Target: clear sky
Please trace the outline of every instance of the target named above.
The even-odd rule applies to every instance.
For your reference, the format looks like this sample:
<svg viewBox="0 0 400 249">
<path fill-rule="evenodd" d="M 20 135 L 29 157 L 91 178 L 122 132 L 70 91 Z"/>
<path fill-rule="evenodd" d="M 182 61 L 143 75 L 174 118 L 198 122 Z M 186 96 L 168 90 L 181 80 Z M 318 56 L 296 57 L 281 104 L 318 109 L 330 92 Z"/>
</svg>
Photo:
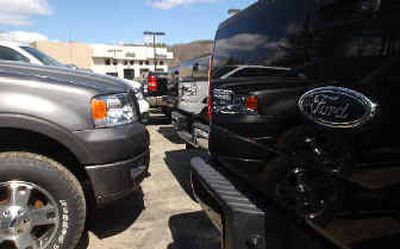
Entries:
<svg viewBox="0 0 400 249">
<path fill-rule="evenodd" d="M 257 0 L 0 0 L 0 32 L 23 31 L 37 32 L 47 36 L 50 40 L 69 41 L 69 40 L 90 43 L 143 42 L 143 31 L 147 30 L 167 32 L 165 42 L 169 44 L 181 43 L 201 39 L 212 39 L 219 23 L 228 17 L 227 11 L 231 8 L 244 8 Z"/>
</svg>

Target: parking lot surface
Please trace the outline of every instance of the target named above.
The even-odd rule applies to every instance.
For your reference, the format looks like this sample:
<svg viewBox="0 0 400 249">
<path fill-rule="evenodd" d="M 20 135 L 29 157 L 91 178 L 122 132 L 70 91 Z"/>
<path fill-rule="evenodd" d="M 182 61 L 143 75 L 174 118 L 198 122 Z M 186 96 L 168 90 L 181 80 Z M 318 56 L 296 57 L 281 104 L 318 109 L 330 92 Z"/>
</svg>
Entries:
<svg viewBox="0 0 400 249">
<path fill-rule="evenodd" d="M 147 126 L 151 136 L 151 159 L 150 170 L 151 176 L 142 183 L 142 190 L 127 198 L 110 206 L 98 211 L 91 220 L 89 227 L 89 235 L 82 239 L 79 249 L 89 248 L 98 249 L 215 249 L 220 248 L 219 234 L 201 210 L 200 206 L 190 198 L 189 163 L 191 158 L 203 154 L 198 151 L 185 151 L 185 147 L 175 135 L 171 126 L 166 124 L 154 125 Z"/>
</svg>

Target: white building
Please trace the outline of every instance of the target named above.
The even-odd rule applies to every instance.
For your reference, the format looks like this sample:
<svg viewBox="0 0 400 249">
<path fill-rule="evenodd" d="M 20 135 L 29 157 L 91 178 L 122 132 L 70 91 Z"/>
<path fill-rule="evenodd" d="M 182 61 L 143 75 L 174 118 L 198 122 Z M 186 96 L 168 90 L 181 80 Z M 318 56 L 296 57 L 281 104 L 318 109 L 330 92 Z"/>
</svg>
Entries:
<svg viewBox="0 0 400 249">
<path fill-rule="evenodd" d="M 174 57 L 173 52 L 168 52 L 166 47 L 156 47 L 157 68 L 154 64 L 154 49 L 152 45 L 135 45 L 131 44 L 127 45 L 86 44 L 74 42 L 39 41 L 31 44 L 36 48 L 53 57 L 64 64 L 73 64 L 81 68 L 90 69 L 97 73 L 106 74 L 128 79 L 141 79 L 146 72 L 153 71 L 158 71 L 167 72 L 169 64 Z"/>
<path fill-rule="evenodd" d="M 166 47 L 157 47 L 156 50 L 157 65 L 155 69 L 154 56 L 154 49 L 152 46 L 138 45 L 115 45 L 95 44 L 91 44 L 92 52 L 92 59 L 93 63 L 91 69 L 95 72 L 116 76 L 127 79 L 139 79 L 143 77 L 146 72 L 152 71 L 157 70 L 155 71 L 167 72 L 169 61 L 173 59 L 173 52 L 168 52 Z"/>
</svg>

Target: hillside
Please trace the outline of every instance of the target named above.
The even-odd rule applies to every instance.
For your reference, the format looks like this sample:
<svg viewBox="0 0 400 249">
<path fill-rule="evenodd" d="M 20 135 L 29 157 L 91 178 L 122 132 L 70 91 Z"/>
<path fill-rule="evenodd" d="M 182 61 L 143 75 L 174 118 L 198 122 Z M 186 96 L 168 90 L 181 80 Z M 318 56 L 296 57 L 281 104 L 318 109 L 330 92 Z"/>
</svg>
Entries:
<svg viewBox="0 0 400 249">
<path fill-rule="evenodd" d="M 173 52 L 174 54 L 174 59 L 172 63 L 171 62 L 171 66 L 179 65 L 182 61 L 196 57 L 209 53 L 211 53 L 212 47 L 212 43 L 214 43 L 210 40 L 202 40 L 200 41 L 195 41 L 190 43 L 184 44 L 178 44 L 171 46 L 169 46 L 169 50 Z"/>
</svg>

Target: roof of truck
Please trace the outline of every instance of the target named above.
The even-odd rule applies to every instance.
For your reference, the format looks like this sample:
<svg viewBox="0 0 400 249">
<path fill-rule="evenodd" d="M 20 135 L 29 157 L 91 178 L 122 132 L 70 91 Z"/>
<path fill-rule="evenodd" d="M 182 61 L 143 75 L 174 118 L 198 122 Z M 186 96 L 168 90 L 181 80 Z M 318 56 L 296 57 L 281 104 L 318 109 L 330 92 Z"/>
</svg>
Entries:
<svg viewBox="0 0 400 249">
<path fill-rule="evenodd" d="M 30 46 L 29 44 L 25 43 L 10 41 L 4 40 L 0 40 L 0 44 L 1 46 L 12 47 Z"/>
</svg>

